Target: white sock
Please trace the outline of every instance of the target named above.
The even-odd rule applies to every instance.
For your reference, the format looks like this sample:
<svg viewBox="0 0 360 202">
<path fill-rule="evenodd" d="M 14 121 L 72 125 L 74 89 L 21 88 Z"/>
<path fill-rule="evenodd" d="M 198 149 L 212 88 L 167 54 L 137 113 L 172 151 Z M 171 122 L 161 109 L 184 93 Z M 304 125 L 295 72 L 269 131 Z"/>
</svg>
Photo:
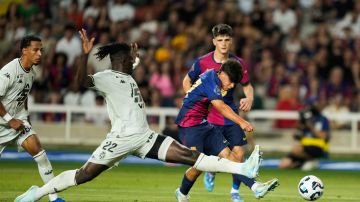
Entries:
<svg viewBox="0 0 360 202">
<path fill-rule="evenodd" d="M 215 156 L 208 156 L 202 153 L 201 153 L 193 167 L 201 171 L 212 172 L 224 172 L 228 173 L 244 175 L 246 176 L 246 171 L 243 165 L 243 163 L 238 163 L 231 161 L 230 160 Z"/>
<path fill-rule="evenodd" d="M 53 193 L 60 192 L 72 186 L 76 185 L 75 178 L 75 177 L 77 170 L 69 170 L 61 173 L 52 179 L 47 183 L 41 187 L 37 190 L 35 198 L 37 200 L 48 194 Z"/>
<path fill-rule="evenodd" d="M 49 161 L 45 151 L 43 150 L 37 154 L 33 157 L 36 162 L 37 162 L 38 168 L 39 173 L 44 183 L 46 183 L 50 181 L 54 176 L 52 167 L 50 161 Z M 52 201 L 58 198 L 57 194 L 49 194 L 49 198 L 51 202 Z"/>
<path fill-rule="evenodd" d="M 261 183 L 256 182 L 251 186 L 251 189 L 254 193 L 258 187 L 260 184 Z"/>
<path fill-rule="evenodd" d="M 232 188 L 230 192 L 231 193 L 239 193 L 239 190 Z"/>
</svg>

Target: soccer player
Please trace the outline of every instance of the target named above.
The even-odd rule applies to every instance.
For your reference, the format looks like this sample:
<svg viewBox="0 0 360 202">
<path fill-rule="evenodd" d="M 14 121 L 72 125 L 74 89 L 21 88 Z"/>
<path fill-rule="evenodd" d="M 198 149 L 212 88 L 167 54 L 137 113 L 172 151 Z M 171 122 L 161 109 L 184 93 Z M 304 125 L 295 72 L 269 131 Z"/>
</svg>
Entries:
<svg viewBox="0 0 360 202">
<path fill-rule="evenodd" d="M 252 125 L 239 116 L 224 102 L 223 98 L 230 90 L 234 88 L 236 82 L 240 81 L 242 77 L 242 70 L 241 65 L 237 60 L 229 59 L 223 63 L 218 71 L 213 70 L 209 70 L 200 75 L 200 77 L 192 86 L 190 90 L 188 90 L 176 120 L 179 131 L 179 137 L 184 145 L 194 150 L 210 155 L 217 155 L 220 157 L 235 161 L 238 159 L 228 146 L 228 142 L 221 131 L 218 128 L 206 121 L 209 113 L 208 109 L 211 104 L 219 113 L 232 121 L 248 132 L 254 131 Z M 189 202 L 188 194 L 194 183 L 201 172 L 192 167 L 186 171 L 180 187 L 175 192 L 176 197 L 179 202 Z M 268 182 L 268 186 L 258 183 L 254 183 L 256 190 L 266 192 L 275 188 L 278 184 Z M 240 177 L 239 174 L 233 177 Z M 273 180 L 277 182 L 278 179 Z M 259 148 L 255 147 L 255 150 Z"/>
<path fill-rule="evenodd" d="M 0 156 L 5 147 L 11 143 L 16 143 L 20 149 L 21 147 L 31 155 L 38 165 L 39 174 L 45 183 L 54 177 L 53 170 L 45 151 L 43 150 L 39 140 L 29 121 L 29 115 L 27 107 L 27 102 L 28 94 L 32 87 L 35 76 L 35 72 L 32 67 L 41 63 L 42 45 L 40 38 L 33 36 L 26 36 L 21 40 L 20 45 L 21 57 L 13 60 L 0 69 L 0 152 Z M 64 200 L 60 198 L 55 194 L 50 194 L 49 197 L 50 201 L 62 202 Z"/>
<path fill-rule="evenodd" d="M 224 24 L 218 24 L 213 27 L 212 31 L 215 50 L 197 59 L 183 81 L 183 88 L 185 92 L 188 92 L 191 87 L 198 78 L 200 74 L 211 69 L 218 71 L 223 63 L 230 58 L 240 62 L 243 74 L 242 79 L 234 82 L 242 84 L 246 98 L 241 99 L 239 105 L 240 110 L 249 111 L 251 108 L 253 100 L 253 88 L 249 80 L 249 78 L 246 65 L 243 60 L 230 53 L 230 49 L 232 45 L 232 38 L 233 32 L 231 26 Z M 246 145 L 247 143 L 246 135 L 239 125 L 224 117 L 215 107 L 211 107 L 207 119 L 207 121 L 215 126 L 229 142 L 229 146 L 236 156 L 238 162 L 244 162 L 244 150 L 242 147 Z M 243 201 L 239 193 L 240 183 L 242 182 L 252 189 L 256 198 L 262 198 L 272 187 L 276 187 L 277 183 L 277 179 L 274 179 L 265 183 L 256 182 L 255 180 L 244 176 L 233 176 L 233 181 L 230 195 L 233 202 L 241 202 Z M 210 173 L 206 172 L 204 176 L 204 185 L 209 192 L 213 191 L 214 187 L 215 173 Z M 234 112 L 238 114 L 238 110 L 234 102 L 233 95 L 234 89 L 230 89 L 223 98 L 225 104 L 229 105 Z"/>
<path fill-rule="evenodd" d="M 89 160 L 79 169 L 65 171 L 54 178 L 42 187 L 33 186 L 26 192 L 15 199 L 16 202 L 28 202 L 37 201 L 45 195 L 51 193 L 60 192 L 72 186 L 79 185 L 92 180 L 104 171 L 117 164 L 118 161 L 129 155 L 135 155 L 143 158 L 147 157 L 157 159 L 168 162 L 181 163 L 192 166 L 199 170 L 206 171 L 225 172 L 242 174 L 252 177 L 256 176 L 259 168 L 260 154 L 259 149 L 255 150 L 250 157 L 245 163 L 237 163 L 221 158 L 213 156 L 207 156 L 197 151 L 193 151 L 180 144 L 170 137 L 166 137 L 158 134 L 150 129 L 146 120 L 145 105 L 137 85 L 131 75 L 137 52 L 137 46 L 124 43 L 119 43 L 111 44 L 100 47 L 96 55 L 101 60 L 109 54 L 112 66 L 112 70 L 105 70 L 92 75 L 86 75 L 86 65 L 87 57 L 93 46 L 94 38 L 88 39 L 85 30 L 83 29 L 79 32 L 82 43 L 84 56 L 82 57 L 83 66 L 78 67 L 76 75 L 76 80 L 80 84 L 95 89 L 104 95 L 107 105 L 108 111 L 112 126 L 111 130 L 107 135 L 105 139 L 93 153 Z"/>
</svg>

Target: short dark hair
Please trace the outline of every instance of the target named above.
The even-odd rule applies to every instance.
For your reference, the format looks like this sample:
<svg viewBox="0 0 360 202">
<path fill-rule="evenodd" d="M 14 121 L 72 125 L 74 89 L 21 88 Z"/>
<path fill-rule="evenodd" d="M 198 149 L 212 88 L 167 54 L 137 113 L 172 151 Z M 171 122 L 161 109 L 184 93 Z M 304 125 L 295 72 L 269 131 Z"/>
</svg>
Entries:
<svg viewBox="0 0 360 202">
<path fill-rule="evenodd" d="M 223 63 L 219 71 L 220 72 L 225 72 L 229 77 L 231 81 L 235 83 L 240 82 L 243 76 L 243 70 L 242 66 L 239 61 L 238 61 L 234 59 L 229 59 L 224 63 Z"/>
<path fill-rule="evenodd" d="M 40 38 L 33 35 L 31 35 L 23 37 L 21 41 L 20 42 L 20 52 L 23 48 L 27 48 L 29 45 L 30 47 L 30 45 L 32 41 L 36 41 L 41 42 L 41 39 Z"/>
<path fill-rule="evenodd" d="M 233 36 L 233 32 L 232 27 L 226 24 L 219 24 L 215 25 L 212 29 L 212 33 L 214 38 L 218 36 L 219 36 L 223 35 L 232 37 Z"/>
</svg>

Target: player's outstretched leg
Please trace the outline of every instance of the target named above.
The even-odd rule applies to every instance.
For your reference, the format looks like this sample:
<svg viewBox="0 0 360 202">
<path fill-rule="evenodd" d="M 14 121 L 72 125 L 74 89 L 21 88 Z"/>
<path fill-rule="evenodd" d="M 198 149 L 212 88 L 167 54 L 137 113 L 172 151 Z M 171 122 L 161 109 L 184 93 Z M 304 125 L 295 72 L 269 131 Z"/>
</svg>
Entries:
<svg viewBox="0 0 360 202">
<path fill-rule="evenodd" d="M 39 187 L 37 186 L 31 186 L 26 192 L 19 196 L 13 201 L 16 202 L 32 202 L 36 201 L 35 196 L 36 198 L 35 194 Z"/>
<path fill-rule="evenodd" d="M 279 186 L 279 183 L 277 178 L 275 178 L 273 179 L 268 181 L 264 183 L 262 183 L 254 184 L 254 187 L 252 189 L 256 198 L 263 198 L 269 191 L 273 191 L 275 188 Z"/>
</svg>

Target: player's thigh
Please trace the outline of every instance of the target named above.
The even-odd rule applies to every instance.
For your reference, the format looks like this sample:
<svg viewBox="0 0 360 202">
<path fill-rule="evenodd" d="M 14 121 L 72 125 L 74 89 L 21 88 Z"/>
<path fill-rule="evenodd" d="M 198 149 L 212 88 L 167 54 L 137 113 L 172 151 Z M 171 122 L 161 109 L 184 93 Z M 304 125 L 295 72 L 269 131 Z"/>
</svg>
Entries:
<svg viewBox="0 0 360 202">
<path fill-rule="evenodd" d="M 211 129 L 206 130 L 206 136 L 204 144 L 204 153 L 208 155 L 213 155 L 217 156 L 221 153 L 227 156 L 228 154 L 224 154 L 230 152 L 231 154 L 231 152 L 228 146 L 229 146 L 227 139 L 225 138 L 221 132 L 221 131 L 214 127 L 209 128 Z"/>
<path fill-rule="evenodd" d="M 204 150 L 206 138 L 208 137 L 209 133 L 213 128 L 210 124 L 206 123 L 204 123 L 197 126 L 189 127 L 185 128 L 181 127 L 179 127 L 179 137 L 182 143 L 182 144 L 186 146 L 192 150 L 196 150 L 200 152 L 205 152 Z"/>
<path fill-rule="evenodd" d="M 15 142 L 17 142 L 16 141 L 18 137 L 21 132 L 19 131 L 17 131 L 11 128 L 7 128 L 2 126 L 0 126 L 0 146 L 1 144 L 0 150 L 0 154 L 1 154 L 3 150 L 4 150 L 6 146 Z"/>
<path fill-rule="evenodd" d="M 108 137 L 104 140 L 101 143 L 95 150 L 92 155 L 88 161 L 89 162 L 96 164 L 105 165 L 109 167 L 111 167 L 115 165 L 121 160 L 125 158 L 130 154 L 143 145 L 146 140 L 143 136 L 136 134 L 135 136 L 129 137 L 123 138 L 125 137 Z"/>
<path fill-rule="evenodd" d="M 236 158 L 238 162 L 244 162 L 245 152 L 244 147 L 240 146 L 235 146 L 232 148 L 232 152 L 235 157 Z"/>
<path fill-rule="evenodd" d="M 20 146 L 32 156 L 34 156 L 43 150 L 41 146 L 41 144 L 37 136 L 36 137 L 36 132 L 33 128 L 27 121 L 23 120 L 25 126 L 23 130 L 17 138 L 17 144 L 20 148 Z"/>
<path fill-rule="evenodd" d="M 147 137 L 147 141 L 145 141 L 143 145 L 133 153 L 135 155 L 140 157 L 141 158 L 145 158 L 145 157 L 154 159 L 158 159 L 164 161 L 165 161 L 169 158 L 167 158 L 167 153 L 171 144 L 176 141 L 172 138 L 168 136 L 161 135 L 154 132 L 153 132 Z"/>
</svg>

